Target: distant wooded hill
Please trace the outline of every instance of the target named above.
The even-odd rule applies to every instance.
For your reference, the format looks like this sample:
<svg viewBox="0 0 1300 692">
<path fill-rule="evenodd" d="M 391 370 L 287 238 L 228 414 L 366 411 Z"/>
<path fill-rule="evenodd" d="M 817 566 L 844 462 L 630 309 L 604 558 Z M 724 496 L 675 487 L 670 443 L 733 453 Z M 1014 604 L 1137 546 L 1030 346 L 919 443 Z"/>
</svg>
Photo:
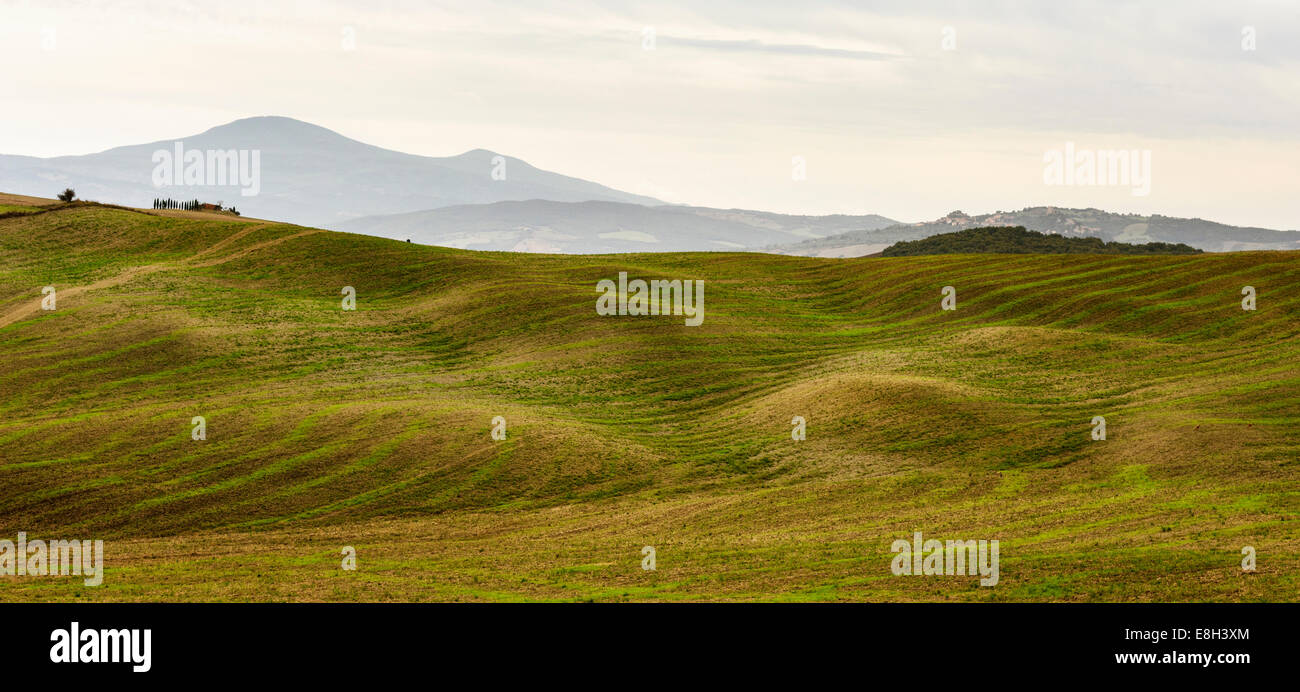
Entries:
<svg viewBox="0 0 1300 692">
<path fill-rule="evenodd" d="M 1021 226 L 999 226 L 968 229 L 936 235 L 918 240 L 898 242 L 883 250 L 881 256 L 907 256 L 945 254 L 1110 254 L 1144 255 L 1197 254 L 1203 252 L 1186 244 L 1157 242 L 1138 244 L 1105 241 L 1095 237 L 1069 237 L 1028 230 Z"/>
</svg>

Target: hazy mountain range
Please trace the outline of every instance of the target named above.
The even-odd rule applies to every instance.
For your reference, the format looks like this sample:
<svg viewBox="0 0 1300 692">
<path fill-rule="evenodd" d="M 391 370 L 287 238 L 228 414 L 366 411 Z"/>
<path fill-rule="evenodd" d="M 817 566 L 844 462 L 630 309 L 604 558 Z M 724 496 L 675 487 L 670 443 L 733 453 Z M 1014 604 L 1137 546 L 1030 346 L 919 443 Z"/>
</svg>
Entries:
<svg viewBox="0 0 1300 692">
<path fill-rule="evenodd" d="M 910 224 L 898 224 L 877 229 L 862 229 L 827 237 L 765 248 L 765 251 L 808 256 L 850 257 L 877 253 L 895 242 L 915 240 L 953 231 L 979 227 L 1022 226 L 1030 230 L 1076 237 L 1097 237 L 1103 240 L 1137 244 L 1153 242 L 1182 243 L 1207 251 L 1270 250 L 1300 249 L 1300 232 L 1232 226 L 1210 221 L 1153 215 L 1118 214 L 1090 208 L 1031 207 L 1016 211 L 971 216 L 957 210 L 935 221 Z"/>
<path fill-rule="evenodd" d="M 95 154 L 46 158 L 0 155 L 0 191 L 46 197 L 72 186 L 83 199 L 146 207 L 157 197 L 222 202 L 248 216 L 469 249 L 578 253 L 749 249 L 788 254 L 845 257 L 876 253 L 893 243 L 978 226 L 1022 226 L 1031 230 L 1130 243 L 1158 242 L 1183 243 L 1208 251 L 1300 248 L 1300 232 L 1229 226 L 1205 220 L 1119 214 L 1099 210 L 1044 207 L 972 216 L 957 212 L 932 222 L 907 224 L 876 215 L 798 216 L 746 210 L 668 205 L 658 200 L 533 167 L 519 159 L 478 148 L 450 158 L 413 155 L 365 144 L 321 127 L 289 118 L 269 116 L 238 120 L 195 135 L 115 148 Z M 228 150 L 257 151 L 256 182 L 206 178 L 199 184 L 187 184 L 170 174 L 159 176 L 159 151 L 178 161 L 173 172 L 179 177 L 186 155 Z M 245 197 L 240 190 L 252 188 L 258 193 Z M 247 158 L 239 163 L 252 172 Z"/>
<path fill-rule="evenodd" d="M 659 200 L 616 190 L 591 182 L 538 169 L 523 161 L 479 148 L 450 158 L 419 156 L 371 146 L 315 125 L 289 118 L 268 116 L 242 119 L 190 136 L 110 149 L 96 154 L 47 158 L 0 156 L 0 191 L 50 197 L 67 186 L 75 188 L 80 198 L 134 206 L 149 206 L 156 196 L 219 202 L 235 206 L 245 215 L 332 229 L 351 218 L 466 204 L 490 203 L 505 200 L 548 199 L 562 201 L 604 200 L 659 205 Z M 178 140 L 186 150 L 260 150 L 260 189 L 256 196 L 241 196 L 241 185 L 153 186 L 154 151 L 173 151 Z M 505 160 L 503 170 L 493 159 L 499 155 Z M 494 179 L 493 171 L 502 171 L 505 179 Z"/>
</svg>

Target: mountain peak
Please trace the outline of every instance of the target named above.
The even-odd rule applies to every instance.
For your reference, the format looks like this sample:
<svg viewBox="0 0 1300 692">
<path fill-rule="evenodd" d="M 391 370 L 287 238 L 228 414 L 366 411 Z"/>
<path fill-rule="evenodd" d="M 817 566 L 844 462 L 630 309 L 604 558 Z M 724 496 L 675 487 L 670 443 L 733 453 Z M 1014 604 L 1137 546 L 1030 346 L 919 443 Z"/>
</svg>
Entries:
<svg viewBox="0 0 1300 692">
<path fill-rule="evenodd" d="M 204 133 L 219 132 L 231 132 L 254 131 L 260 132 L 277 131 L 321 131 L 334 133 L 326 128 L 307 122 L 284 116 L 265 115 L 237 119 L 225 124 L 216 126 L 209 129 Z"/>
<path fill-rule="evenodd" d="M 256 116 L 234 120 L 225 124 L 216 126 L 199 134 L 198 137 L 216 137 L 225 139 L 266 141 L 270 140 L 285 144 L 298 143 L 318 146 L 323 143 L 361 143 L 322 126 L 284 116 Z"/>
</svg>

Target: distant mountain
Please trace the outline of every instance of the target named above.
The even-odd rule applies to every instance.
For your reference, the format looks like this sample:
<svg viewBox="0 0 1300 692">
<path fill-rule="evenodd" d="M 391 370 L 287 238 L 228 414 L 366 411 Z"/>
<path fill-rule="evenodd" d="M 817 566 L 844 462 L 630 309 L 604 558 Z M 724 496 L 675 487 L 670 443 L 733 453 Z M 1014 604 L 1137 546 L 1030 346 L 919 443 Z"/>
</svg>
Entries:
<svg viewBox="0 0 1300 692">
<path fill-rule="evenodd" d="M 900 224 L 880 229 L 853 231 L 833 236 L 767 248 L 766 250 L 786 254 L 835 257 L 861 256 L 880 252 L 893 243 L 923 238 L 962 229 L 993 226 L 1021 226 L 1027 229 L 1070 237 L 1092 237 L 1124 243 L 1146 243 L 1151 242 L 1182 243 L 1207 251 L 1224 251 L 1270 249 L 1300 249 L 1300 232 L 1232 226 L 1205 220 L 1113 213 L 1095 209 L 1076 209 L 1053 207 L 1032 207 L 1018 211 L 969 216 L 957 210 L 936 221 L 913 224 Z"/>
<path fill-rule="evenodd" d="M 891 257 L 945 254 L 1073 254 L 1174 255 L 1197 254 L 1203 251 L 1187 245 L 1157 242 L 1136 244 L 1117 242 L 1107 242 L 1095 237 L 1076 237 L 1033 231 L 1018 227 L 982 227 L 940 234 L 913 241 L 901 241 L 883 249 L 880 256 Z"/>
<path fill-rule="evenodd" d="M 848 257 L 877 253 L 892 244 L 956 230 L 987 226 L 1021 226 L 1034 231 L 1128 243 L 1183 243 L 1208 251 L 1300 248 L 1300 232 L 1229 226 L 1205 220 L 1119 214 L 1099 210 L 1042 207 L 974 216 L 956 212 L 933 222 L 905 225 L 877 215 L 796 216 L 752 211 L 666 205 L 657 200 L 536 168 L 521 160 L 478 148 L 451 158 L 412 155 L 359 142 L 327 129 L 290 118 L 267 116 L 238 120 L 192 136 L 116 148 L 93 154 L 47 158 L 0 155 L 0 191 L 48 198 L 69 186 L 83 199 L 147 208 L 155 197 L 225 203 L 247 216 L 470 249 L 580 253 L 743 249 L 801 255 Z M 213 154 L 235 152 L 229 161 Z"/>
<path fill-rule="evenodd" d="M 467 249 L 565 253 L 605 253 L 753 249 L 762 246 L 893 225 L 897 222 L 877 215 L 798 216 L 752 211 L 683 206 L 655 206 L 597 201 L 571 203 L 539 200 L 448 207 L 403 214 L 368 217 L 340 224 L 339 230 Z"/>
<path fill-rule="evenodd" d="M 350 218 L 454 205 L 537 199 L 564 201 L 599 200 L 659 205 L 657 199 L 626 193 L 591 182 L 535 168 L 521 160 L 480 149 L 449 157 L 426 157 L 398 152 L 358 142 L 322 127 L 289 118 L 268 116 L 243 119 L 187 137 L 116 148 L 94 154 L 48 158 L 0 155 L 0 191 L 49 197 L 69 186 L 76 190 L 80 198 L 132 206 L 149 206 L 154 198 L 196 199 L 236 206 L 243 215 L 334 229 Z M 260 150 L 259 190 L 255 196 L 241 196 L 241 189 L 250 185 L 154 185 L 155 151 L 174 152 L 176 142 L 183 142 L 184 151 Z M 203 179 L 203 183 L 227 182 L 227 175 Z"/>
</svg>

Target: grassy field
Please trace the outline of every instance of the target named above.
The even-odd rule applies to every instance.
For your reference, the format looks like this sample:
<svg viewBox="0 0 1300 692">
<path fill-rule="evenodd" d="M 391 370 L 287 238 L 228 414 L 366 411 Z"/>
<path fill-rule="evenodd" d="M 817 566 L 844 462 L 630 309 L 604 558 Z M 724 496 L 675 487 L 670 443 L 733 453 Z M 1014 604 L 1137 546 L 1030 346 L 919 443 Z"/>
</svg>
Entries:
<svg viewBox="0 0 1300 692">
<path fill-rule="evenodd" d="M 1300 253 L 1258 252 L 1188 256 L 944 256 L 839 260 L 735 253 L 556 256 L 460 251 L 231 217 L 70 205 L 0 219 L 0 538 L 104 539 L 105 584 L 88 588 L 76 577 L 0 577 L 0 601 L 382 600 L 991 600 L 1300 600 Z M 631 277 L 705 280 L 705 323 L 688 328 L 681 317 L 601 317 L 594 312 L 597 280 Z M 890 545 L 916 531 L 929 538 L 1000 540 L 1000 583 L 982 588 L 972 576 L 893 576 Z M 941 287 L 956 286 L 958 309 L 940 310 Z M 641 570 L 641 547 L 656 547 L 657 571 Z M 1258 290 L 1258 311 L 1241 310 L 1244 285 Z M 1257 549 L 1257 571 L 1241 570 L 1243 545 Z M 356 547 L 357 570 L 340 569 L 342 547 Z M 357 310 L 341 310 L 342 287 L 356 287 Z M 793 416 L 807 419 L 807 440 L 791 440 Z M 45 285 L 57 288 L 57 310 L 40 309 Z M 191 440 L 193 416 L 206 417 L 206 441 Z M 1105 416 L 1107 440 L 1092 440 L 1091 419 Z M 508 420 L 505 441 L 489 436 L 495 415 Z"/>
</svg>

